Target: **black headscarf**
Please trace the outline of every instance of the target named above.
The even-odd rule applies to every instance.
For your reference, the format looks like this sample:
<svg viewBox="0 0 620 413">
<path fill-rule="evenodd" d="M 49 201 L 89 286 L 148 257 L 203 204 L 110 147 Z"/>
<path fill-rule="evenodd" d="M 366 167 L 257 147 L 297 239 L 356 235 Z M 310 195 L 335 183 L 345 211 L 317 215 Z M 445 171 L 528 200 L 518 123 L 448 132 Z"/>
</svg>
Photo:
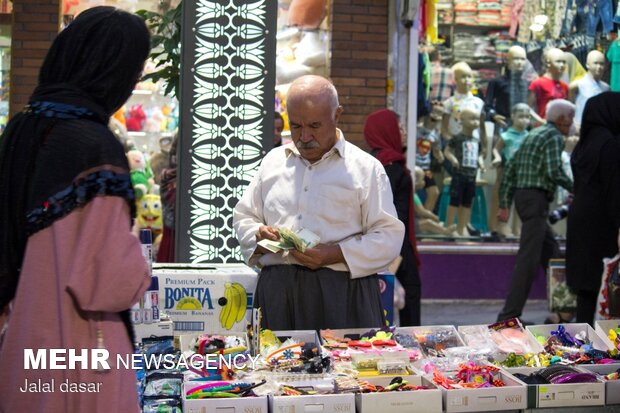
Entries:
<svg viewBox="0 0 620 413">
<path fill-rule="evenodd" d="M 579 175 L 585 182 L 589 181 L 595 173 L 598 168 L 598 164 L 603 146 L 611 140 L 620 138 L 620 116 L 618 111 L 620 107 L 620 93 L 616 92 L 605 92 L 589 99 L 586 103 L 582 119 L 579 141 L 574 150 L 571 156 L 571 165 L 575 176 Z"/>
<path fill-rule="evenodd" d="M 93 129 L 106 131 L 105 127 L 111 114 L 127 100 L 141 74 L 149 49 L 149 34 L 145 24 L 139 17 L 112 7 L 101 6 L 84 11 L 56 37 L 41 68 L 38 85 L 24 110 L 12 118 L 0 140 L 0 310 L 14 297 L 28 237 L 51 224 L 74 208 L 82 206 L 100 193 L 88 193 L 76 190 L 75 180 L 86 171 L 109 164 L 115 166 L 117 171 L 127 170 L 126 159 L 122 159 L 114 148 L 93 154 L 92 146 L 86 146 L 99 136 Z M 100 126 L 84 128 L 85 139 L 70 142 L 74 152 L 85 156 L 70 159 L 61 144 L 46 149 L 48 159 L 68 159 L 62 171 L 46 171 L 36 162 L 39 151 L 52 131 L 72 121 L 83 119 L 94 122 Z M 40 206 L 59 198 L 59 189 L 75 189 L 69 204 L 63 197 L 62 211 L 42 210 Z M 125 183 L 125 173 L 120 178 L 116 177 L 117 188 L 110 190 L 123 197 L 133 207 L 133 191 Z"/>
</svg>

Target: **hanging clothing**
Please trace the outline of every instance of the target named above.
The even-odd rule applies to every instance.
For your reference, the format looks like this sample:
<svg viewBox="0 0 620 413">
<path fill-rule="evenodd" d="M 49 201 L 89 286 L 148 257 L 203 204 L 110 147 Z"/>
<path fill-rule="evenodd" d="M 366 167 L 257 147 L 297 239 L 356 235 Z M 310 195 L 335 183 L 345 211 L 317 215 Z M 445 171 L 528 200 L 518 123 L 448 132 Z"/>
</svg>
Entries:
<svg viewBox="0 0 620 413">
<path fill-rule="evenodd" d="M 531 37 L 531 33 L 530 26 L 534 23 L 534 18 L 538 13 L 539 7 L 538 0 L 525 0 L 524 8 L 519 21 L 519 29 L 517 39 L 517 41 L 524 44 L 529 42 Z"/>
<path fill-rule="evenodd" d="M 426 6 L 426 37 L 428 41 L 432 43 L 436 43 L 439 41 L 438 34 L 438 27 L 437 4 L 438 0 L 428 0 L 425 2 Z"/>
<path fill-rule="evenodd" d="M 610 87 L 612 91 L 616 92 L 620 92 L 620 45 L 619 41 L 614 41 L 610 46 L 606 54 L 607 59 L 611 62 L 611 66 Z"/>
<path fill-rule="evenodd" d="M 449 98 L 454 94 L 455 88 L 455 84 L 453 72 L 450 68 L 442 66 L 439 62 L 432 62 L 431 71 L 431 85 L 429 98 L 431 102 L 437 101 L 442 102 Z"/>
<path fill-rule="evenodd" d="M 602 31 L 605 35 L 613 30 L 613 20 L 614 14 L 613 9 L 612 0 L 597 0 L 590 3 L 587 28 L 587 36 L 595 37 L 599 21 L 602 25 Z"/>
</svg>

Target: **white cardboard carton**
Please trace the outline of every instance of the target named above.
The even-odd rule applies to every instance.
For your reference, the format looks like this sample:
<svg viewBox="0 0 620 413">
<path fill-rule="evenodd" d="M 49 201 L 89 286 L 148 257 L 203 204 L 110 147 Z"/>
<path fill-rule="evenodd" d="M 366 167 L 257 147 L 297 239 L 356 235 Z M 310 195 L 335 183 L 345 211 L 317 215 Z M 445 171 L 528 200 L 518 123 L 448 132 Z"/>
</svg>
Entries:
<svg viewBox="0 0 620 413">
<path fill-rule="evenodd" d="M 186 399 L 185 395 L 187 391 L 203 383 L 190 381 L 183 384 L 183 413 L 218 413 L 222 412 L 229 413 L 268 413 L 268 403 L 267 396 L 257 397 L 225 398 L 193 399 Z"/>
<path fill-rule="evenodd" d="M 507 410 L 521 410 L 527 408 L 527 386 L 509 373 L 504 371 L 499 371 L 500 378 L 506 385 L 503 387 L 495 387 L 472 389 L 442 389 L 444 405 L 445 412 L 477 412 Z"/>
<path fill-rule="evenodd" d="M 530 398 L 527 408 L 567 407 L 588 406 L 600 406 L 605 404 L 605 383 L 601 381 L 595 383 L 576 383 L 554 384 L 527 385 Z M 513 368 L 509 371 L 514 374 L 519 373 L 528 375 L 543 369 L 541 368 Z"/>
<path fill-rule="evenodd" d="M 602 378 L 605 384 L 605 405 L 616 404 L 620 404 L 620 380 L 614 380 L 610 381 Z M 620 366 L 616 363 L 610 363 L 612 364 L 596 365 L 585 365 L 579 366 L 586 370 L 595 372 L 601 375 L 605 375 L 616 372 Z M 591 368 L 596 366 L 596 369 Z"/>
<path fill-rule="evenodd" d="M 369 393 L 356 394 L 356 407 L 357 413 L 404 413 L 415 412 L 438 413 L 442 412 L 442 391 L 426 378 L 422 376 L 411 375 L 409 376 L 400 376 L 411 384 L 417 386 L 425 386 L 431 388 L 427 390 L 422 390 L 401 392 Z M 363 379 L 373 384 L 376 385 L 386 386 L 390 384 L 392 377 L 380 377 L 368 377 Z"/>
<path fill-rule="evenodd" d="M 203 333 L 194 333 L 190 334 L 185 334 L 179 335 L 179 350 L 182 352 L 194 351 L 194 344 L 196 339 L 200 337 Z M 237 333 L 229 331 L 227 332 L 217 332 L 209 333 L 209 335 L 233 336 L 239 337 L 244 339 L 246 343 L 246 346 L 249 350 L 249 346 L 247 334 L 245 332 L 241 333 Z"/>
<path fill-rule="evenodd" d="M 305 412 L 336 413 L 355 413 L 355 397 L 353 393 L 347 394 L 308 395 L 298 396 L 269 396 L 269 411 L 272 413 L 301 413 Z"/>
<path fill-rule="evenodd" d="M 175 333 L 180 334 L 195 332 L 204 332 L 227 331 L 245 332 L 247 324 L 250 320 L 254 292 L 257 280 L 257 274 L 250 268 L 241 264 L 215 264 L 211 265 L 191 264 L 155 264 L 153 270 L 153 274 L 159 277 L 159 291 L 160 309 L 168 314 L 173 321 Z M 245 291 L 245 303 L 241 303 L 242 299 L 230 303 L 225 299 L 226 289 L 237 282 Z M 220 316 L 231 305 L 228 316 L 225 323 L 220 321 Z M 245 308 L 245 314 L 240 314 Z M 242 318 L 237 322 L 238 316 Z"/>
<path fill-rule="evenodd" d="M 598 350 L 607 351 L 613 348 L 612 347 L 611 343 L 603 338 L 587 323 L 569 323 L 567 324 L 563 324 L 567 332 L 574 336 L 579 333 L 585 331 L 588 339 L 592 342 L 594 348 Z M 532 336 L 535 341 L 537 335 L 541 335 L 545 337 L 549 337 L 552 331 L 557 330 L 559 324 L 551 324 L 547 325 L 543 325 L 527 326 L 526 328 Z M 599 368 L 603 365 L 588 365 L 587 370 L 595 372 L 604 371 L 604 368 Z M 615 363 L 613 364 L 620 368 L 620 366 Z M 583 365 L 580 367 L 584 367 L 587 365 Z"/>
<path fill-rule="evenodd" d="M 616 345 L 609 340 L 608 335 L 609 330 L 614 330 L 620 326 L 620 322 L 619 318 L 614 320 L 599 320 L 595 322 L 595 330 L 601 339 L 607 343 L 607 345 L 614 349 L 615 346 Z"/>
<path fill-rule="evenodd" d="M 567 332 L 574 336 L 579 333 L 585 331 L 588 339 L 592 342 L 594 348 L 600 350 L 606 351 L 612 349 L 612 347 L 608 340 L 606 341 L 601 338 L 589 324 L 585 323 L 568 323 L 566 324 L 562 324 L 565 328 Z M 526 326 L 526 330 L 532 334 L 536 341 L 536 336 L 541 335 L 545 337 L 550 337 L 552 331 L 557 331 L 559 324 L 549 324 L 547 325 L 540 325 Z"/>
<path fill-rule="evenodd" d="M 174 336 L 174 332 L 173 323 L 170 319 L 165 321 L 161 321 L 156 323 L 146 324 L 143 323 L 134 325 L 135 337 L 137 342 L 139 343 L 145 338 L 151 337 Z"/>
</svg>

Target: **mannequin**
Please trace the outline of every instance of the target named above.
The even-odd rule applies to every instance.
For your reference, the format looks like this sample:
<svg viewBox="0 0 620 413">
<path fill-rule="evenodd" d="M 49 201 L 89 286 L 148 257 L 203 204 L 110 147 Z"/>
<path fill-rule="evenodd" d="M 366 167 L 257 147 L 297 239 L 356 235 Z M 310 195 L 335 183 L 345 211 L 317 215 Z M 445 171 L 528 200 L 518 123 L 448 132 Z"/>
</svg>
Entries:
<svg viewBox="0 0 620 413">
<path fill-rule="evenodd" d="M 426 233 L 449 236 L 453 235 L 457 225 L 452 225 L 448 227 L 444 227 L 440 221 L 438 216 L 426 208 L 421 202 L 418 196 L 414 192 L 414 207 L 416 219 L 416 224 L 419 228 L 418 234 L 422 234 Z M 415 188 L 420 189 L 425 188 L 425 173 L 423 169 L 417 166 L 415 168 Z"/>
<path fill-rule="evenodd" d="M 442 164 L 444 160 L 441 144 L 439 137 L 439 127 L 441 123 L 443 114 L 443 105 L 438 102 L 434 102 L 432 112 L 424 118 L 422 125 L 418 124 L 417 132 L 416 153 L 416 165 L 422 168 L 425 174 L 424 181 L 424 186 L 426 194 L 426 199 L 423 207 L 432 212 L 435 208 L 439 196 L 439 189 L 433 175 L 431 167 L 433 158 Z M 416 186 L 416 190 L 421 189 L 421 187 Z"/>
<path fill-rule="evenodd" d="M 512 46 L 508 51 L 508 55 L 506 65 L 502 76 L 490 81 L 487 90 L 487 94 L 485 100 L 485 110 L 488 114 L 488 118 L 494 122 L 496 126 L 496 130 L 507 127 L 511 116 L 511 110 L 517 103 L 527 103 L 529 82 L 524 77 L 524 70 L 527 62 L 525 49 L 519 46 Z"/>
<path fill-rule="evenodd" d="M 594 50 L 589 52 L 586 65 L 587 69 L 587 73 L 582 78 L 571 83 L 569 87 L 569 100 L 576 104 L 575 124 L 580 125 L 582 116 L 586 101 L 591 97 L 610 90 L 610 86 L 601 80 L 605 69 L 605 56 L 599 50 Z"/>
<path fill-rule="evenodd" d="M 497 168 L 497 173 L 496 184 L 494 188 L 494 198 L 497 198 L 497 206 L 499 206 L 499 186 L 503 172 L 503 165 L 510 161 L 518 149 L 528 133 L 527 128 L 529 126 L 531 117 L 531 109 L 526 103 L 520 103 L 513 106 L 511 113 L 511 126 L 507 130 L 503 132 L 493 148 L 493 158 L 492 165 Z M 513 218 L 512 228 L 509 227 L 507 222 L 499 222 L 497 232 L 503 236 L 520 236 L 520 221 L 518 215 L 514 213 Z M 497 215 L 497 210 L 490 213 Z"/>
<path fill-rule="evenodd" d="M 544 119 L 548 102 L 555 99 L 568 99 L 568 85 L 560 79 L 566 67 L 566 59 L 563 51 L 556 48 L 552 48 L 547 51 L 544 56 L 544 60 L 546 65 L 546 71 L 544 75 L 531 83 L 529 89 L 528 104 L 537 114 L 538 118 L 535 117 L 536 121 L 542 124 L 546 123 Z"/>
<path fill-rule="evenodd" d="M 452 68 L 456 85 L 456 90 L 455 94 L 444 102 L 444 113 L 442 121 L 442 134 L 446 140 L 450 140 L 454 136 L 458 134 L 462 131 L 462 126 L 460 120 L 460 114 L 463 109 L 470 108 L 479 113 L 483 111 L 484 102 L 479 98 L 472 95 L 471 90 L 473 83 L 473 71 L 467 63 L 463 62 L 458 62 Z M 484 127 L 480 132 L 484 133 Z M 481 133 L 480 138 L 484 137 Z"/>
<path fill-rule="evenodd" d="M 470 107 L 466 107 L 460 112 L 461 126 L 462 131 L 452 137 L 445 149 L 445 157 L 451 164 L 453 169 L 450 187 L 450 202 L 447 212 L 446 224 L 447 228 L 453 224 L 455 216 L 458 216 L 457 232 L 459 236 L 469 236 L 467 229 L 471 215 L 471 210 L 476 188 L 476 179 L 478 168 L 484 171 L 484 157 L 480 139 L 475 137 L 474 133 L 480 126 L 480 112 Z"/>
</svg>

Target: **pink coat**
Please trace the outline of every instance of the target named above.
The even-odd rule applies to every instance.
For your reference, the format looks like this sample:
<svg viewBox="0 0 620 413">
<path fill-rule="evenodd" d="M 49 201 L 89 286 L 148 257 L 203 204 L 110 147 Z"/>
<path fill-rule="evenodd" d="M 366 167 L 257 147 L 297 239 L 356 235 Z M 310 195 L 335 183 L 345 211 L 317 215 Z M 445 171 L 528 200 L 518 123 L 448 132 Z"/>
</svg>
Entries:
<svg viewBox="0 0 620 413">
<path fill-rule="evenodd" d="M 132 354 L 132 346 L 118 312 L 130 308 L 142 295 L 149 286 L 150 280 L 146 264 L 142 256 L 138 239 L 129 232 L 130 223 L 129 208 L 121 197 L 104 196 L 95 198 L 84 207 L 75 210 L 29 238 L 8 329 L 0 353 L 0 412 L 138 412 L 135 371 L 117 367 L 117 355 Z M 24 370 L 24 349 L 45 349 L 58 348 L 97 349 L 97 329 L 103 333 L 103 345 L 110 353 L 109 365 L 113 369 L 102 372 L 92 369 L 38 369 Z M 42 383 L 55 384 L 51 392 L 22 392 L 26 382 L 38 384 Z M 85 384 L 84 391 L 70 392 L 71 388 L 67 383 Z"/>
</svg>

